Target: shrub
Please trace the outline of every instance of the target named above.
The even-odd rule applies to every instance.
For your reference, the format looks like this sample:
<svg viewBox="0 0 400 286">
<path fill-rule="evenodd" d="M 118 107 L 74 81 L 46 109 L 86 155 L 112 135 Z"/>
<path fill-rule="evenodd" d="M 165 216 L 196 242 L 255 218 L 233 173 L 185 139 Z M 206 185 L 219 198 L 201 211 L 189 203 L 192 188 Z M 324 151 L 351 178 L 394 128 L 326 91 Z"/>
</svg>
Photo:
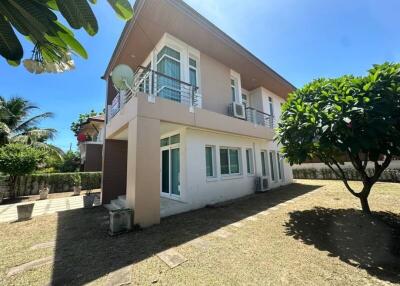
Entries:
<svg viewBox="0 0 400 286">
<path fill-rule="evenodd" d="M 15 184 L 18 176 L 22 176 L 31 173 L 37 169 L 39 164 L 42 163 L 46 155 L 44 151 L 40 149 L 31 147 L 27 145 L 19 143 L 15 143 L 11 144 L 8 144 L 0 148 L 0 171 L 5 174 L 9 174 L 10 197 L 15 197 Z"/>
<path fill-rule="evenodd" d="M 59 169 L 60 172 L 75 172 L 79 170 L 80 164 L 80 156 L 78 152 L 68 151 L 68 152 L 64 154 L 62 163 L 60 164 Z"/>
<path fill-rule="evenodd" d="M 72 184 L 74 187 L 78 187 L 81 186 L 81 177 L 79 173 L 73 173 L 72 175 L 71 173 Z"/>
<path fill-rule="evenodd" d="M 334 180 L 339 179 L 335 173 L 331 170 L 326 168 L 322 168 L 318 170 L 314 168 L 307 168 L 303 169 L 293 169 L 293 177 L 296 179 L 329 179 Z M 400 182 L 400 169 L 386 169 L 382 174 L 379 179 L 379 181 L 396 182 Z M 352 168 L 342 168 L 346 176 L 350 180 L 356 181 L 360 181 L 361 177 L 357 171 Z M 373 170 L 367 169 L 366 172 L 373 172 Z"/>
<path fill-rule="evenodd" d="M 82 172 L 80 174 L 82 181 L 82 189 L 85 190 L 91 190 L 96 189 L 101 187 L 101 177 L 102 173 L 100 172 Z"/>
</svg>

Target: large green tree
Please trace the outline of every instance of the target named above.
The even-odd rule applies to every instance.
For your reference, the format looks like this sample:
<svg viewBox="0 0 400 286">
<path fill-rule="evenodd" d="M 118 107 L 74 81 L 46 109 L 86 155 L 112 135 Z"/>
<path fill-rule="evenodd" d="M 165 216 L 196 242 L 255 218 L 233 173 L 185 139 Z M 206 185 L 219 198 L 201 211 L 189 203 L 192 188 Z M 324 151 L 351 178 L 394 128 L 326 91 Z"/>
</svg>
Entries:
<svg viewBox="0 0 400 286">
<path fill-rule="evenodd" d="M 360 199 L 362 208 L 365 213 L 370 213 L 368 198 L 372 188 L 382 173 L 389 165 L 394 156 L 400 156 L 400 63 L 385 63 L 380 65 L 375 65 L 369 70 L 367 75 L 362 77 L 346 76 L 333 79 L 317 79 L 290 94 L 287 102 L 283 107 L 282 117 L 278 127 L 277 139 L 282 145 L 282 153 L 291 164 L 301 164 L 308 159 L 317 158 L 328 166 L 343 182 L 349 192 Z M 341 164 L 344 156 L 348 158 L 361 177 L 363 185 L 362 190 L 356 190 L 351 187 Z M 367 172 L 367 163 L 372 161 L 373 169 L 373 174 Z"/>
<path fill-rule="evenodd" d="M 47 140 L 53 139 L 56 133 L 56 130 L 51 128 L 45 128 L 37 127 L 42 120 L 53 117 L 53 113 L 49 112 L 40 113 L 32 115 L 32 112 L 39 109 L 38 106 L 35 105 L 21 97 L 13 97 L 8 100 L 0 96 L 0 146 L 10 143 L 15 143 L 17 142 L 22 143 L 47 150 L 52 155 L 56 155 L 60 156 L 64 153 L 60 149 L 47 143 Z"/>
<path fill-rule="evenodd" d="M 32 43 L 33 47 L 32 58 L 24 60 L 24 65 L 29 71 L 34 73 L 51 72 L 62 72 L 74 68 L 74 64 L 70 53 L 74 53 L 86 59 L 88 55 L 84 48 L 75 37 L 71 29 L 64 25 L 59 21 L 58 17 L 64 18 L 70 27 L 74 29 L 79 29 L 83 28 L 89 35 L 94 36 L 98 31 L 98 23 L 90 4 L 96 4 L 98 0 L 0 0 L 0 55 L 6 59 L 11 65 L 19 65 L 24 53 L 23 48 L 17 36 L 16 32 Z M 126 20 L 130 19 L 133 14 L 132 6 L 128 0 L 107 0 L 119 17 Z"/>
</svg>

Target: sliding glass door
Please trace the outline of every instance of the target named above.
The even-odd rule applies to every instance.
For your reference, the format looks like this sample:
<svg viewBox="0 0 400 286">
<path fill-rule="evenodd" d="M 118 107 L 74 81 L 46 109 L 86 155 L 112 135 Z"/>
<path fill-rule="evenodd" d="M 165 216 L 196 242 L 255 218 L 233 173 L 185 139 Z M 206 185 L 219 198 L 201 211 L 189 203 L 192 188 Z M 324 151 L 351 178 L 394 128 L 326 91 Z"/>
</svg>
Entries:
<svg viewBox="0 0 400 286">
<path fill-rule="evenodd" d="M 180 150 L 179 146 L 167 146 L 161 148 L 161 194 L 179 197 L 180 195 Z"/>
</svg>

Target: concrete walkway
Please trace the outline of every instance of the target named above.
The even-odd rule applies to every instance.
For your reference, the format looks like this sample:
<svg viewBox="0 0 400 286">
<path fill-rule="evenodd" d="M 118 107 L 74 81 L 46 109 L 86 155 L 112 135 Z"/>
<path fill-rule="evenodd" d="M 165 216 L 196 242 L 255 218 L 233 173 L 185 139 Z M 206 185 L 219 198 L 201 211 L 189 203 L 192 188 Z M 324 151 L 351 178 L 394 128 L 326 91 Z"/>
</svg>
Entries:
<svg viewBox="0 0 400 286">
<path fill-rule="evenodd" d="M 7 222 L 16 221 L 18 217 L 17 214 L 17 207 L 18 205 L 34 203 L 32 217 L 47 214 L 74 209 L 83 208 L 83 196 L 72 196 L 70 197 L 58 198 L 26 202 L 11 204 L 4 205 L 0 205 L 0 223 Z M 94 205 L 99 205 L 100 201 L 97 195 L 95 200 Z"/>
</svg>

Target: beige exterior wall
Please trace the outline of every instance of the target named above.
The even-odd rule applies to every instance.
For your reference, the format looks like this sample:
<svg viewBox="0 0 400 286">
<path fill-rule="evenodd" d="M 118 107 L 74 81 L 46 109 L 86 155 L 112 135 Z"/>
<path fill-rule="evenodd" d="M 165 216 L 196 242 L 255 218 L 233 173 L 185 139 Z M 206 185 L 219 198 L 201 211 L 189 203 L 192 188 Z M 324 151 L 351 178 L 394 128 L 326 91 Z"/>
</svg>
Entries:
<svg viewBox="0 0 400 286">
<path fill-rule="evenodd" d="M 160 222 L 160 121 L 156 119 L 141 117 L 137 117 L 129 122 L 128 133 L 128 138 L 127 185 L 126 192 L 128 207 L 134 210 L 134 224 L 138 224 L 142 227 L 146 227 Z"/>
<path fill-rule="evenodd" d="M 219 113 L 223 114 L 227 114 L 228 106 L 232 101 L 231 91 L 230 86 L 230 69 L 224 65 L 212 58 L 202 53 L 200 58 L 201 64 L 201 82 L 202 104 L 202 108 Z"/>
<path fill-rule="evenodd" d="M 156 118 L 162 121 L 189 126 L 205 129 L 264 139 L 272 140 L 275 134 L 274 130 L 260 125 L 256 125 L 250 122 L 203 109 L 196 108 L 191 112 L 189 107 L 163 98 L 156 97 L 154 103 L 148 101 L 148 96 L 140 92 L 137 97 L 131 99 L 115 117 L 107 124 L 106 133 L 106 138 L 113 139 L 126 130 L 129 122 L 138 116 L 150 118 Z"/>
</svg>

